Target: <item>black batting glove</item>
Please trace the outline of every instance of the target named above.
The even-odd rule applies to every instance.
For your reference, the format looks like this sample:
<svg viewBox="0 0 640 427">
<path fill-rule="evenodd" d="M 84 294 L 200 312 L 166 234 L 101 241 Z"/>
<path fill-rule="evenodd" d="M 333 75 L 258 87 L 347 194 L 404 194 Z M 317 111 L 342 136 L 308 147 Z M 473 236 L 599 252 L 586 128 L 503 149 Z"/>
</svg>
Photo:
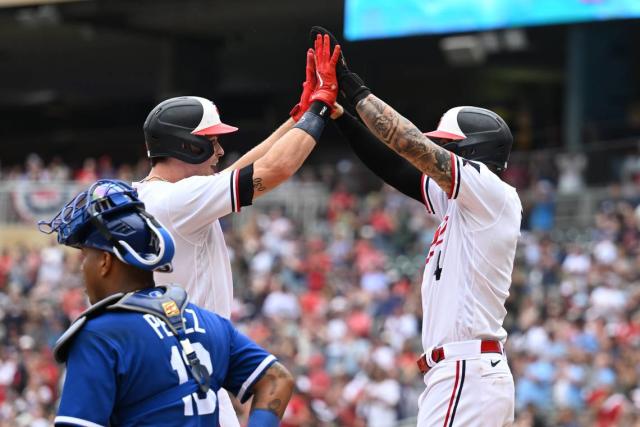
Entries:
<svg viewBox="0 0 640 427">
<path fill-rule="evenodd" d="M 341 94 L 351 106 L 355 107 L 360 100 L 371 94 L 371 90 L 366 86 L 361 78 L 355 73 L 349 70 L 343 53 L 341 51 L 336 66 L 336 75 L 338 79 L 338 84 Z M 312 48 L 318 34 L 324 35 L 328 35 L 330 39 L 330 48 L 332 52 L 336 44 L 340 44 L 330 31 L 320 26 L 312 26 L 310 33 L 310 41 Z"/>
</svg>

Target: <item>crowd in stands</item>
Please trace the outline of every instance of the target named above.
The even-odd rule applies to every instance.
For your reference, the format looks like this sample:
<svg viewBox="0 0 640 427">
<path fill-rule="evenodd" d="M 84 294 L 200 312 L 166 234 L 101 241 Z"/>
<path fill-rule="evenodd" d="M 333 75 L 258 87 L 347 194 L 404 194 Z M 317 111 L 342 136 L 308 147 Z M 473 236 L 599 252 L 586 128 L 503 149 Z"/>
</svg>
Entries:
<svg viewBox="0 0 640 427">
<path fill-rule="evenodd" d="M 222 221 L 232 260 L 236 301 L 232 319 L 239 328 L 279 357 L 296 377 L 296 389 L 283 420 L 284 427 L 338 426 L 353 427 L 389 427 L 416 414 L 418 397 L 425 387 L 415 363 L 420 353 L 421 306 L 420 287 L 424 259 L 437 224 L 421 205 L 388 188 L 364 193 L 339 174 L 328 179 L 318 177 L 329 193 L 328 204 L 311 219 L 316 225 L 309 228 L 280 208 L 249 208 L 242 224 L 230 216 Z M 609 198 L 600 206 L 592 226 L 580 234 L 589 238 L 572 239 L 552 231 L 557 177 L 529 176 L 536 194 L 525 202 L 525 220 L 514 269 L 505 327 L 509 333 L 506 351 L 516 384 L 516 426 L 640 426 L 640 231 L 639 188 L 632 182 L 622 188 L 613 185 Z M 43 247 L 16 246 L 0 248 L 0 426 L 48 426 L 53 418 L 64 368 L 53 361 L 51 349 L 57 337 L 86 306 L 76 251 L 63 249 L 53 242 Z M 106 160 L 87 161 L 79 171 L 73 173 L 59 161 L 46 166 L 33 156 L 23 170 L 3 171 L 3 178 L 28 179 L 74 178 L 86 183 L 107 174 L 129 180 L 145 176 L 148 166 L 112 168 Z"/>
<path fill-rule="evenodd" d="M 79 167 L 74 169 L 64 162 L 61 157 L 55 156 L 47 163 L 37 154 L 33 153 L 28 155 L 23 165 L 18 164 L 9 166 L 0 165 L 0 179 L 7 181 L 31 181 L 40 182 L 63 181 L 74 181 L 80 184 L 90 184 L 101 178 L 115 178 L 130 182 L 144 177 L 149 169 L 149 161 L 143 158 L 134 164 L 125 163 L 115 166 L 110 156 L 104 155 L 98 158 L 85 158 Z"/>
</svg>

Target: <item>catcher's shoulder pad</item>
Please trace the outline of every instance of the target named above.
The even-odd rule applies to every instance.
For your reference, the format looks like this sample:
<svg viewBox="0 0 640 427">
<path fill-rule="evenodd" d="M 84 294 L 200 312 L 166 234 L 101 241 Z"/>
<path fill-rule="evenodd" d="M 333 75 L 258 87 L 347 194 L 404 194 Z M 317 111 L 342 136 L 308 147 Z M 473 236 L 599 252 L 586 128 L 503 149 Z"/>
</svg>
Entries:
<svg viewBox="0 0 640 427">
<path fill-rule="evenodd" d="M 69 349 L 75 335 L 79 332 L 89 319 L 96 317 L 103 313 L 109 305 L 122 298 L 126 294 L 122 293 L 119 293 L 109 296 L 92 305 L 82 313 L 80 315 L 60 337 L 56 342 L 53 349 L 55 360 L 61 364 L 67 361 Z"/>
<path fill-rule="evenodd" d="M 178 336 L 178 331 L 184 328 L 184 322 L 183 313 L 188 303 L 187 293 L 182 287 L 174 285 L 167 286 L 159 286 L 149 293 L 140 293 L 132 292 L 127 294 L 115 303 L 106 308 L 109 310 L 124 310 L 150 314 L 158 317 L 163 320 L 175 335 Z"/>
</svg>

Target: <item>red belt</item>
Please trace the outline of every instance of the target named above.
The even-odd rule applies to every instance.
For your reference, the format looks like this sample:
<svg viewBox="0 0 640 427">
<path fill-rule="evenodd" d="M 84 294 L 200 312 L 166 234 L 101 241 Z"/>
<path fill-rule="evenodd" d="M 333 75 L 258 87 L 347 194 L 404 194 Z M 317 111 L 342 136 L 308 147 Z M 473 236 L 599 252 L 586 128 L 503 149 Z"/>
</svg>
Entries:
<svg viewBox="0 0 640 427">
<path fill-rule="evenodd" d="M 496 353 L 503 354 L 502 347 L 499 341 L 491 340 L 481 340 L 480 351 L 482 353 Z M 423 375 L 427 373 L 432 368 L 428 364 L 427 359 L 425 354 L 422 354 L 418 360 L 417 359 L 417 364 L 419 369 Z M 431 355 L 431 359 L 436 363 L 440 362 L 446 358 L 445 352 L 443 347 L 439 347 L 432 350 Z"/>
</svg>

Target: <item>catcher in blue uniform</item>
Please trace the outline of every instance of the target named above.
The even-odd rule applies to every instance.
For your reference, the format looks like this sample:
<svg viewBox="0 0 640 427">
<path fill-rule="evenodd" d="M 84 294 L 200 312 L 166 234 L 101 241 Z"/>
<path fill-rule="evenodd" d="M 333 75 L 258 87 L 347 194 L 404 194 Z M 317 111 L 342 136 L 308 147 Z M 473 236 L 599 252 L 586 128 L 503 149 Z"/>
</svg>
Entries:
<svg viewBox="0 0 640 427">
<path fill-rule="evenodd" d="M 249 426 L 277 426 L 290 398 L 293 382 L 291 375 L 275 358 L 236 330 L 227 319 L 189 303 L 185 291 L 179 286 L 155 287 L 152 271 L 170 271 L 174 248 L 172 237 L 144 208 L 134 189 L 124 182 L 113 180 L 100 180 L 74 198 L 50 221 L 40 221 L 39 226 L 42 232 L 57 233 L 58 243 L 81 249 L 83 256 L 81 267 L 91 307 L 80 316 L 57 342 L 54 351 L 57 361 L 66 362 L 67 370 L 60 405 L 55 421 L 55 426 L 218 426 L 218 411 L 215 392 L 223 386 L 244 402 L 253 395 Z"/>
</svg>

